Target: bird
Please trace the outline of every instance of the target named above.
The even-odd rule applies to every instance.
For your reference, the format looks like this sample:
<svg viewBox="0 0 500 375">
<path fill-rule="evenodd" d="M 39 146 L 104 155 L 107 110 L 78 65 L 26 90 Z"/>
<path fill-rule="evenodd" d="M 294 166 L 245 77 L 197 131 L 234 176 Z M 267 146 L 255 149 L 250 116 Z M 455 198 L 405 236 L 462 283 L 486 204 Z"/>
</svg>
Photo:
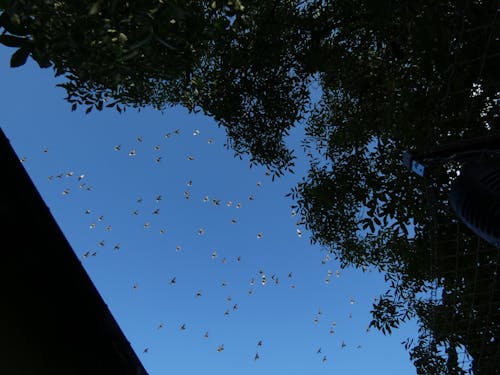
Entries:
<svg viewBox="0 0 500 375">
<path fill-rule="evenodd" d="M 227 284 L 224 280 L 221 284 L 222 287 L 226 287 L 227 285 Z"/>
<path fill-rule="evenodd" d="M 203 235 L 205 230 L 203 229 L 205 228 L 199 228 L 197 233 L 199 234 L 197 235 L 201 235 L 199 236 Z"/>
<path fill-rule="evenodd" d="M 254 357 L 254 361 L 258 360 L 260 357 L 258 352 L 257 351 Z"/>
<path fill-rule="evenodd" d="M 159 330 L 163 328 L 164 327 L 164 323 L 160 323 L 157 328 Z"/>
<path fill-rule="evenodd" d="M 142 142 L 143 140 L 142 136 L 139 136 L 136 138 L 137 142 Z"/>
<path fill-rule="evenodd" d="M 157 201 L 155 202 L 160 202 L 162 200 L 162 196 L 161 195 L 157 195 L 155 199 Z"/>
<path fill-rule="evenodd" d="M 137 216 L 138 214 L 139 216 L 139 210 L 135 210 L 134 209 L 133 214 Z"/>
<path fill-rule="evenodd" d="M 346 346 L 346 345 L 345 341 L 342 341 L 341 348 L 347 347 Z"/>
<path fill-rule="evenodd" d="M 148 228 L 150 227 L 150 222 L 145 222 L 143 226 L 143 227 L 147 229 Z"/>
<path fill-rule="evenodd" d="M 221 346 L 220 344 L 217 348 L 217 352 L 222 352 L 224 349 L 224 345 L 222 344 Z"/>
<path fill-rule="evenodd" d="M 186 330 L 186 324 L 182 324 L 180 327 L 180 330 Z"/>
<path fill-rule="evenodd" d="M 196 297 L 201 297 L 202 296 L 202 292 L 200 289 L 198 292 L 197 290 Z"/>
<path fill-rule="evenodd" d="M 176 249 L 177 253 L 178 251 L 182 250 L 182 246 L 178 245 L 177 244 Z"/>
<path fill-rule="evenodd" d="M 213 251 L 211 255 L 211 258 L 214 259 L 217 257 L 217 252 L 215 251 Z"/>
<path fill-rule="evenodd" d="M 210 137 L 207 141 L 208 144 L 213 144 L 214 142 L 215 141 L 211 138 Z"/>
<path fill-rule="evenodd" d="M 262 340 L 259 340 L 257 344 L 258 347 L 262 347 Z"/>
<path fill-rule="evenodd" d="M 138 289 L 138 284 L 136 283 L 133 284 L 133 289 Z"/>
<path fill-rule="evenodd" d="M 114 151 L 120 151 L 121 149 L 121 145 L 118 145 L 114 146 Z"/>
<path fill-rule="evenodd" d="M 230 314 L 229 310 L 226 310 L 224 313 L 225 316 L 228 316 Z"/>
<path fill-rule="evenodd" d="M 98 244 L 99 247 L 104 247 L 105 245 L 105 241 L 103 240 L 101 240 Z"/>
<path fill-rule="evenodd" d="M 227 207 L 231 207 L 233 203 L 232 201 L 228 201 L 226 204 Z"/>
<path fill-rule="evenodd" d="M 148 353 L 149 349 L 149 348 L 146 347 L 143 351 L 143 353 Z"/>
<path fill-rule="evenodd" d="M 128 155 L 131 156 L 136 156 L 136 151 L 137 150 L 133 149 L 131 150 L 130 150 Z"/>
<path fill-rule="evenodd" d="M 319 347 L 316 352 L 318 354 L 320 354 L 322 351 L 321 347 Z"/>
<path fill-rule="evenodd" d="M 323 356 L 322 361 L 323 363 L 327 361 L 327 356 L 325 356 L 327 355 Z"/>
<path fill-rule="evenodd" d="M 170 283 L 171 285 L 175 285 L 176 283 L 176 277 L 173 277 L 170 281 Z"/>
<path fill-rule="evenodd" d="M 193 133 L 193 136 L 197 136 L 201 133 L 200 132 L 199 130 L 195 130 Z"/>
<path fill-rule="evenodd" d="M 209 334 L 207 330 L 204 334 L 204 337 L 207 338 L 209 337 Z"/>
<path fill-rule="evenodd" d="M 238 209 L 242 207 L 242 204 L 238 202 L 236 205 L 236 209 L 237 207 Z"/>
<path fill-rule="evenodd" d="M 160 145 L 155 145 L 154 148 L 154 150 L 158 151 L 159 149 L 160 151 Z"/>
<path fill-rule="evenodd" d="M 160 209 L 158 208 L 154 210 L 153 213 L 154 215 L 158 215 L 160 211 Z"/>
<path fill-rule="evenodd" d="M 257 235 L 258 240 L 259 239 L 262 239 L 263 237 L 263 233 L 259 232 Z"/>
<path fill-rule="evenodd" d="M 265 275 L 262 275 L 261 279 L 261 283 L 262 285 L 266 285 L 267 283 L 267 279 Z"/>
<path fill-rule="evenodd" d="M 155 158 L 155 162 L 158 163 L 160 163 L 162 159 L 162 158 L 163 157 L 159 156 Z"/>
<path fill-rule="evenodd" d="M 350 304 L 354 304 L 355 302 L 354 298 L 352 297 L 350 297 Z"/>
<path fill-rule="evenodd" d="M 237 220 L 236 218 L 232 218 L 231 221 L 232 224 L 234 224 L 238 221 Z"/>
<path fill-rule="evenodd" d="M 90 252 L 88 251 L 83 254 L 83 258 L 87 258 L 90 254 Z"/>
<path fill-rule="evenodd" d="M 237 256 L 236 261 L 236 262 L 240 262 L 241 260 L 241 256 Z"/>
<path fill-rule="evenodd" d="M 114 250 L 119 250 L 121 246 L 120 243 L 118 243 L 114 246 Z"/>
</svg>

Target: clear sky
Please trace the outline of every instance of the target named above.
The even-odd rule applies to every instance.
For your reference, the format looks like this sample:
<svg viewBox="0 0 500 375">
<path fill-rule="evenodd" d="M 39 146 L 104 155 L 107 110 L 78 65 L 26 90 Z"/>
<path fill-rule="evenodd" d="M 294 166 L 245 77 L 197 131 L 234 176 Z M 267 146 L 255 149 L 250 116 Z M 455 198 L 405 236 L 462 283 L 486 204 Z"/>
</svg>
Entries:
<svg viewBox="0 0 500 375">
<path fill-rule="evenodd" d="M 296 173 L 272 182 L 264 168 L 249 168 L 248 160 L 238 160 L 224 147 L 225 134 L 211 119 L 175 107 L 163 114 L 150 110 L 135 111 L 131 109 L 120 115 L 114 110 L 84 114 L 82 109 L 72 113 L 50 70 L 42 70 L 32 61 L 19 69 L 8 68 L 11 51 L 3 46 L 0 50 L 0 73 L 2 78 L 0 124 L 53 215 L 129 341 L 150 375 L 215 373 L 220 374 L 416 374 L 401 341 L 416 333 L 416 324 L 408 324 L 388 338 L 373 329 L 367 332 L 373 298 L 386 290 L 382 277 L 373 272 L 340 268 L 336 260 L 328 260 L 324 251 L 310 244 L 307 230 L 296 225 L 300 218 L 294 215 L 290 207 L 294 202 L 285 196 L 305 171 L 299 160 Z M 289 139 L 291 146 L 299 143 L 298 133 Z M 29 216 L 22 225 L 29 225 Z"/>
</svg>

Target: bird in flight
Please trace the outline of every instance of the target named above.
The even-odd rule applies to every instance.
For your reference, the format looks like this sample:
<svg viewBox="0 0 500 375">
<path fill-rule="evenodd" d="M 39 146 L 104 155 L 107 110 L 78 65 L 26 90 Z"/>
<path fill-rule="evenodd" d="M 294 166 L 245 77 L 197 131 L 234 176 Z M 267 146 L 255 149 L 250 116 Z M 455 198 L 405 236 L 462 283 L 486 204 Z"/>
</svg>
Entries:
<svg viewBox="0 0 500 375">
<path fill-rule="evenodd" d="M 180 327 L 180 330 L 186 330 L 186 324 L 182 324 Z"/>
<path fill-rule="evenodd" d="M 260 357 L 258 352 L 257 351 L 254 357 L 254 361 L 258 360 Z"/>
<path fill-rule="evenodd" d="M 173 285 L 176 283 L 176 277 L 174 277 L 170 280 L 170 284 Z"/>
<path fill-rule="evenodd" d="M 217 348 L 217 352 L 222 352 L 224 349 L 224 345 L 222 344 L 221 346 L 220 344 Z"/>
</svg>

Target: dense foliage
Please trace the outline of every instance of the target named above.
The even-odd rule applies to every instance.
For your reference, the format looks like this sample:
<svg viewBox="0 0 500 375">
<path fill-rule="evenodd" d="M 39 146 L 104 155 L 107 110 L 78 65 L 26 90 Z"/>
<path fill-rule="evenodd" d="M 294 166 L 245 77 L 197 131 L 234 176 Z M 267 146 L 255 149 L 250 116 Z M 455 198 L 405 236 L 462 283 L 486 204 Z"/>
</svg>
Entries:
<svg viewBox="0 0 500 375">
<path fill-rule="evenodd" d="M 319 243 L 347 267 L 373 267 L 385 274 L 390 287 L 374 307 L 372 325 L 386 333 L 415 316 L 420 322 L 420 338 L 406 345 L 420 374 L 461 373 L 457 351 L 464 346 L 472 358 L 475 373 L 493 374 L 499 361 L 498 342 L 500 335 L 499 296 L 497 271 L 498 251 L 492 252 L 457 220 L 448 207 L 447 192 L 460 164 L 444 163 L 425 178 L 410 173 L 401 163 L 403 151 L 425 152 L 440 144 L 500 131 L 498 115 L 500 60 L 497 1 L 385 1 L 365 0 L 356 2 L 260 0 L 144 1 L 28 1 L 0 0 L 0 43 L 15 49 L 10 66 L 21 66 L 30 55 L 43 68 L 51 67 L 57 75 L 64 77 L 68 100 L 75 109 L 82 104 L 86 110 L 152 106 L 159 109 L 180 104 L 192 111 L 204 111 L 226 129 L 230 145 L 238 155 L 249 154 L 252 162 L 266 165 L 278 176 L 293 167 L 293 150 L 287 150 L 284 140 L 293 126 L 306 121 L 305 149 L 310 158 L 310 172 L 291 193 L 315 242 Z M 319 82 L 322 94 L 318 103 L 311 102 L 311 82 Z"/>
</svg>

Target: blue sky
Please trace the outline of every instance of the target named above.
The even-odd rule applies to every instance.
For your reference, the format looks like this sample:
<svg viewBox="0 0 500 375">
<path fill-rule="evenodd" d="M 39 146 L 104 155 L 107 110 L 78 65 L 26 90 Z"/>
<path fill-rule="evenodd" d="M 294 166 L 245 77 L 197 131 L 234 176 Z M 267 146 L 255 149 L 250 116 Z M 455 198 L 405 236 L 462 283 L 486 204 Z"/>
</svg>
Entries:
<svg viewBox="0 0 500 375">
<path fill-rule="evenodd" d="M 123 115 L 111 110 L 84 115 L 83 111 L 71 112 L 50 70 L 41 70 L 31 61 L 21 68 L 9 69 L 10 50 L 3 47 L 0 51 L 2 84 L 0 125 L 7 136 L 62 230 L 146 369 L 152 375 L 173 373 L 190 374 L 205 372 L 221 374 L 416 374 L 401 341 L 416 333 L 416 326 L 410 323 L 387 338 L 374 330 L 367 332 L 373 298 L 386 290 L 382 277 L 373 272 L 341 269 L 336 261 L 325 259 L 325 252 L 310 244 L 307 231 L 296 225 L 300 218 L 291 212 L 293 201 L 285 196 L 306 170 L 299 160 L 296 173 L 272 182 L 264 168 L 249 168 L 248 160 L 240 160 L 224 147 L 225 135 L 211 119 L 175 107 L 164 114 L 150 110 L 127 110 Z M 299 129 L 289 140 L 291 146 L 299 143 Z"/>
</svg>

